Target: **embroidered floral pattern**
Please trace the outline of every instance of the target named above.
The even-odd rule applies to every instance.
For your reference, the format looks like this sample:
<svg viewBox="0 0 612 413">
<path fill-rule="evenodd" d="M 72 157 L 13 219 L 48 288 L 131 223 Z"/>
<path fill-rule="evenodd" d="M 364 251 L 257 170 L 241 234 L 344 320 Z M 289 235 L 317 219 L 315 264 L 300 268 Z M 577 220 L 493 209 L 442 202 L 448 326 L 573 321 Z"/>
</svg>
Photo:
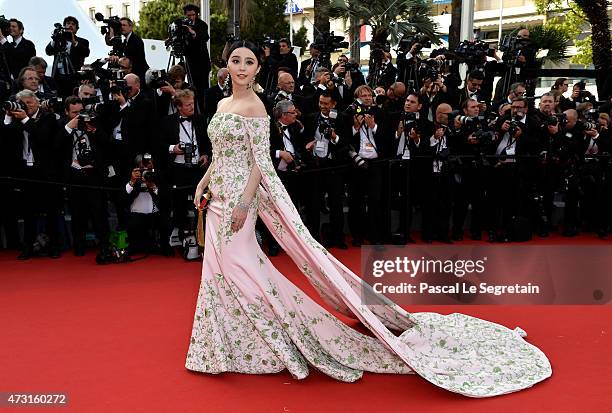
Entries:
<svg viewBox="0 0 612 413">
<path fill-rule="evenodd" d="M 210 185 L 215 195 L 207 211 L 203 271 L 186 366 L 190 370 L 208 372 L 274 373 L 286 369 L 296 378 L 307 377 L 309 365 L 339 380 L 351 382 L 360 378 L 364 371 L 401 374 L 416 373 L 437 386 L 472 397 L 487 397 L 525 389 L 553 374 L 549 361 L 540 350 L 525 341 L 519 332 L 494 323 L 461 314 L 409 313 L 385 297 L 377 294 L 357 276 L 325 250 L 307 231 L 274 169 L 269 154 L 269 118 L 249 118 L 227 113 L 218 113 L 212 119 L 209 128 L 215 162 Z M 376 337 L 366 336 L 347 326 L 310 298 L 278 272 L 261 250 L 255 239 L 254 226 L 258 215 L 331 308 L 360 320 Z M 235 234 L 230 230 L 231 213 L 246 185 L 253 166 L 262 172 L 262 183 L 251 205 L 245 226 Z"/>
</svg>

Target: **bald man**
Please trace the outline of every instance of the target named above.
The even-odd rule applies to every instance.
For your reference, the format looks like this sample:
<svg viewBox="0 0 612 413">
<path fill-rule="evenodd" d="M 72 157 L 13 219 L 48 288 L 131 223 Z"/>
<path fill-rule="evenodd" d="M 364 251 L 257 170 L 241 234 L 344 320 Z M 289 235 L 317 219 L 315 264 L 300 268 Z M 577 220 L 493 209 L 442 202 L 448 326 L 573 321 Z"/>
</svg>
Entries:
<svg viewBox="0 0 612 413">
<path fill-rule="evenodd" d="M 274 96 L 270 100 L 270 104 L 273 108 L 280 100 L 288 100 L 292 101 L 300 114 L 303 114 L 305 109 L 305 101 L 303 96 L 300 92 L 300 90 L 295 88 L 296 81 L 290 73 L 282 71 L 278 74 L 277 88 L 278 90 Z"/>
</svg>

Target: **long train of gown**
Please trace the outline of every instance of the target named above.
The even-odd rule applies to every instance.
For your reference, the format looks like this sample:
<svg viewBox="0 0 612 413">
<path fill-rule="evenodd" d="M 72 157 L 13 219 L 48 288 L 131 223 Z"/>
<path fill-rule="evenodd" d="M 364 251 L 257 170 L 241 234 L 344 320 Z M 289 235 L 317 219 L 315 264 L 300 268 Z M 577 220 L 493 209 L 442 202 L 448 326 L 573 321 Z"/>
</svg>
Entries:
<svg viewBox="0 0 612 413">
<path fill-rule="evenodd" d="M 206 216 L 205 243 L 202 277 L 186 364 L 187 369 L 200 372 L 274 373 L 286 369 L 296 378 L 307 377 L 309 365 L 336 379 L 349 382 L 359 379 L 364 371 L 382 373 L 417 374 L 439 387 L 471 397 L 488 397 L 525 389 L 551 376 L 551 365 L 544 353 L 523 339 L 524 332 L 463 314 L 409 313 L 384 296 L 373 293 L 368 285 L 330 254 L 309 234 L 275 171 L 270 158 L 268 118 L 249 118 L 229 113 L 216 113 L 210 123 L 208 131 L 213 147 L 213 163 L 209 187 L 214 195 Z M 282 275 L 272 264 L 256 242 L 254 227 L 258 214 L 279 243 L 325 300 L 335 310 L 358 319 L 373 333 L 374 338 L 358 332 L 340 321 Z M 261 170 L 262 179 L 243 228 L 234 234 L 231 229 L 231 213 L 247 182 L 254 164 Z"/>
</svg>

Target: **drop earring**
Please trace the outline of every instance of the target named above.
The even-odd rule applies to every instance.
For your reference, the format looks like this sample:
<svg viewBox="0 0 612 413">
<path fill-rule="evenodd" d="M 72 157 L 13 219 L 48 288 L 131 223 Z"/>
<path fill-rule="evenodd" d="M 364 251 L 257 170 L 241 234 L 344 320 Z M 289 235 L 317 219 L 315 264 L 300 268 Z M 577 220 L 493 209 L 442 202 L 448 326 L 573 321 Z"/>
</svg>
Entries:
<svg viewBox="0 0 612 413">
<path fill-rule="evenodd" d="M 247 90 L 251 90 L 253 87 L 254 79 L 250 79 L 252 80 L 248 83 L 247 88 Z"/>
</svg>

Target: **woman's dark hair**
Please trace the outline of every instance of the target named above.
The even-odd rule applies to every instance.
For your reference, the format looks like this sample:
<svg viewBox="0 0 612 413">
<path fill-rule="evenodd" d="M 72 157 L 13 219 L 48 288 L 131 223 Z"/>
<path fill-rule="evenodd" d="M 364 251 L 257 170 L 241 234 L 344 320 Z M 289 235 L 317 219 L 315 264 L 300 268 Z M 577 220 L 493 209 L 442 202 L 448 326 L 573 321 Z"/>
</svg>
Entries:
<svg viewBox="0 0 612 413">
<path fill-rule="evenodd" d="M 263 51 L 260 47 L 249 41 L 240 40 L 233 43 L 230 48 L 227 55 L 229 61 L 229 57 L 233 52 L 233 51 L 239 48 L 246 48 L 253 52 L 258 62 L 258 65 L 261 66 L 263 59 Z"/>
</svg>

